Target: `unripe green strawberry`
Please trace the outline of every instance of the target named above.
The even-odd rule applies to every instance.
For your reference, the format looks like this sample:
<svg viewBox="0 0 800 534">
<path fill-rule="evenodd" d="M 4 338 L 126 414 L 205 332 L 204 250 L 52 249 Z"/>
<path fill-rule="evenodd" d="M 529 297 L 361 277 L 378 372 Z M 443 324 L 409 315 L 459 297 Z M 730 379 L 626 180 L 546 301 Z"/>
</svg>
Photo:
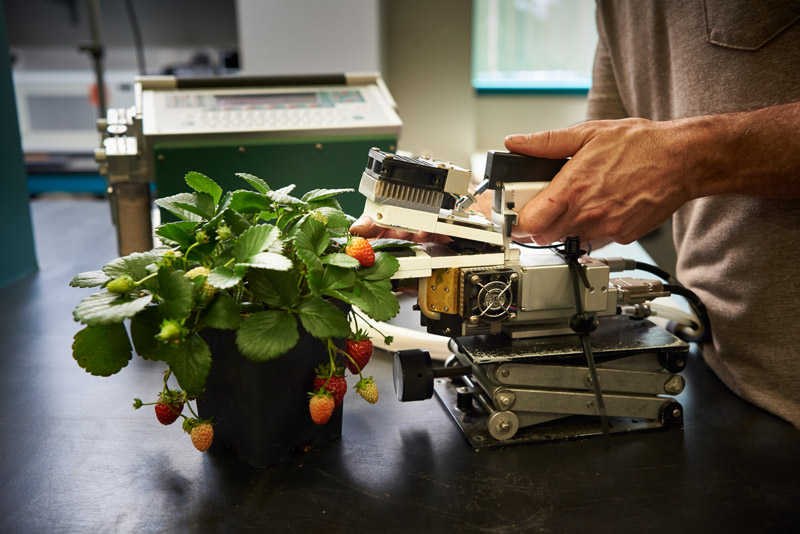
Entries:
<svg viewBox="0 0 800 534">
<path fill-rule="evenodd" d="M 327 224 L 328 220 L 323 214 L 317 211 L 311 211 L 309 215 L 316 220 L 324 224 Z"/>
<path fill-rule="evenodd" d="M 204 422 L 193 427 L 190 434 L 192 442 L 196 449 L 202 452 L 204 452 L 208 450 L 212 444 L 213 438 L 213 427 L 210 423 Z"/>
<path fill-rule="evenodd" d="M 111 281 L 106 285 L 106 289 L 110 292 L 123 295 L 130 293 L 135 286 L 133 281 L 128 275 L 124 275 Z"/>
<path fill-rule="evenodd" d="M 159 341 L 166 342 L 172 342 L 177 343 L 184 337 L 184 330 L 178 321 L 172 320 L 165 320 L 163 321 L 160 333 L 155 336 Z"/>
<path fill-rule="evenodd" d="M 209 241 L 209 237 L 208 236 L 203 230 L 196 232 L 194 237 L 195 237 L 196 242 L 201 243 L 205 243 Z"/>
<path fill-rule="evenodd" d="M 373 265 L 375 261 L 375 255 L 371 245 L 364 237 L 352 237 L 348 242 L 345 249 L 345 253 L 359 261 L 359 264 L 363 267 L 369 267 Z"/>
<path fill-rule="evenodd" d="M 221 222 L 217 229 L 217 241 L 223 241 L 228 239 L 232 239 L 234 237 L 232 231 L 228 226 Z"/>
<path fill-rule="evenodd" d="M 312 421 L 316 424 L 321 425 L 327 423 L 333 413 L 335 406 L 335 402 L 331 393 L 322 389 L 318 389 L 314 393 L 310 393 L 309 410 Z"/>
<path fill-rule="evenodd" d="M 377 386 L 371 376 L 370 377 L 361 379 L 356 385 L 356 389 L 358 394 L 371 404 L 375 404 L 378 400 L 379 394 Z"/>
<path fill-rule="evenodd" d="M 206 280 L 203 285 L 203 288 L 206 294 L 206 299 L 210 299 L 216 293 L 216 288 L 212 286 L 208 283 L 207 279 L 210 274 L 210 270 L 206 267 L 202 266 L 198 266 L 185 273 L 185 277 L 186 276 L 193 279 L 198 276 L 204 276 Z"/>
</svg>

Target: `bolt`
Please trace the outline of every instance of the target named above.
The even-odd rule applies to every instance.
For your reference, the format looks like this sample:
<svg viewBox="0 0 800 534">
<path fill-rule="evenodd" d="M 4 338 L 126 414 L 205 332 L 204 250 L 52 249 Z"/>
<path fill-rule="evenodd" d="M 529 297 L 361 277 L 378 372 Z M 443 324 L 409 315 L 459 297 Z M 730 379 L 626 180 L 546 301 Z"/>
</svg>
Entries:
<svg viewBox="0 0 800 534">
<path fill-rule="evenodd" d="M 512 393 L 506 392 L 497 394 L 497 399 L 501 405 L 507 409 L 511 407 L 515 401 L 515 397 Z"/>
<path fill-rule="evenodd" d="M 504 434 L 507 433 L 511 430 L 512 426 L 509 422 L 504 420 L 497 425 L 497 431 Z"/>
<path fill-rule="evenodd" d="M 447 335 L 451 334 L 452 331 L 450 327 L 446 327 L 443 329 L 443 333 L 447 334 Z"/>
<path fill-rule="evenodd" d="M 515 313 L 509 313 L 508 317 L 509 321 L 515 321 L 517 318 L 517 314 Z"/>
<path fill-rule="evenodd" d="M 446 274 L 449 274 L 450 273 L 450 269 L 448 268 L 446 268 L 445 271 Z"/>
<path fill-rule="evenodd" d="M 524 273 L 527 273 L 528 269 L 527 267 L 521 267 L 521 271 Z"/>
<path fill-rule="evenodd" d="M 676 394 L 680 393 L 683 389 L 683 385 L 681 380 L 679 376 L 675 376 L 665 384 L 664 388 L 667 393 Z"/>
<path fill-rule="evenodd" d="M 471 276 L 470 280 L 473 284 L 477 284 L 480 282 L 480 278 L 477 274 Z"/>
<path fill-rule="evenodd" d="M 507 377 L 510 375 L 510 371 L 506 368 L 503 368 L 500 373 L 502 377 Z"/>
<path fill-rule="evenodd" d="M 376 218 L 380 220 L 383 218 L 382 212 L 381 214 L 380 212 L 376 214 Z"/>
<path fill-rule="evenodd" d="M 394 157 L 394 155 L 392 154 L 386 154 L 385 157 L 385 159 L 393 159 Z"/>
<path fill-rule="evenodd" d="M 437 286 L 435 285 L 431 285 L 431 290 L 434 290 L 435 291 Z"/>
<path fill-rule="evenodd" d="M 449 307 L 447 306 L 445 306 L 444 309 L 445 312 L 448 312 L 449 311 Z"/>
<path fill-rule="evenodd" d="M 381 150 L 377 147 L 372 147 L 371 150 L 374 151 L 379 151 Z"/>
<path fill-rule="evenodd" d="M 591 388 L 593 387 L 594 383 L 591 377 L 592 376 L 586 375 L 584 378 L 584 383 L 586 387 Z"/>
<path fill-rule="evenodd" d="M 478 317 L 474 315 L 472 316 L 470 316 L 469 320 L 470 324 L 477 324 L 478 322 Z"/>
<path fill-rule="evenodd" d="M 449 287 L 445 287 L 444 290 L 445 292 L 449 292 L 449 290 L 450 292 Z"/>
<path fill-rule="evenodd" d="M 672 413 L 673 418 L 677 419 L 681 417 L 681 410 L 677 408 L 675 408 Z"/>
<path fill-rule="evenodd" d="M 469 392 L 469 389 L 466 387 L 462 387 L 457 390 L 461 393 L 465 393 L 465 394 Z"/>
<path fill-rule="evenodd" d="M 516 273 L 512 273 L 509 278 L 512 281 L 516 281 L 518 278 L 518 274 Z"/>
<path fill-rule="evenodd" d="M 593 409 L 595 404 L 594 401 L 589 401 L 586 403 L 586 407 L 590 409 Z"/>
<path fill-rule="evenodd" d="M 435 304 L 431 304 L 430 307 L 431 310 L 435 310 L 436 308 Z"/>
</svg>

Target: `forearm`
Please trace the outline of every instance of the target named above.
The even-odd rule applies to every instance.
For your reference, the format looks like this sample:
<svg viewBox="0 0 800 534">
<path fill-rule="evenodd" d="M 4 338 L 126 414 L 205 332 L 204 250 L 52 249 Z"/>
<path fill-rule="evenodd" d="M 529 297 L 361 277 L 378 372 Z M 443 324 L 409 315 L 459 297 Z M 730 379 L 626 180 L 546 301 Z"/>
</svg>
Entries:
<svg viewBox="0 0 800 534">
<path fill-rule="evenodd" d="M 680 132 L 682 143 L 686 143 L 686 155 L 683 161 L 687 191 L 691 198 L 722 194 L 736 194 L 772 198 L 800 198 L 800 102 L 746 112 L 696 117 L 674 121 L 674 125 Z"/>
</svg>

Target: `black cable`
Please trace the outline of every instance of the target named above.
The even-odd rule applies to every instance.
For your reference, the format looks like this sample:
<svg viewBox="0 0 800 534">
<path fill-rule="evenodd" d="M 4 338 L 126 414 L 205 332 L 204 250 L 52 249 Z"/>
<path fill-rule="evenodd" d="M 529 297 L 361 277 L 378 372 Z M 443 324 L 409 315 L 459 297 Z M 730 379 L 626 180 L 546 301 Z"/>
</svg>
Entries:
<svg viewBox="0 0 800 534">
<path fill-rule="evenodd" d="M 702 330 L 700 334 L 696 336 L 690 336 L 676 331 L 679 336 L 686 341 L 693 342 L 705 342 L 711 340 L 711 327 L 706 307 L 698 296 L 691 290 L 681 285 L 669 284 L 664 284 L 663 288 L 671 293 L 683 296 L 687 301 L 701 322 Z"/>
<path fill-rule="evenodd" d="M 679 286 L 683 286 L 674 276 L 655 265 L 649 264 L 644 262 L 636 261 L 635 264 L 635 269 L 646 271 L 659 277 L 671 284 Z"/>
<path fill-rule="evenodd" d="M 146 75 L 146 68 L 144 54 L 144 49 L 142 41 L 141 33 L 136 14 L 134 8 L 132 0 L 124 0 L 127 13 L 133 36 L 134 44 L 137 60 L 138 70 L 140 75 Z"/>
<path fill-rule="evenodd" d="M 511 241 L 515 244 L 522 247 L 532 249 L 557 249 L 563 247 L 563 243 L 557 243 L 546 245 L 532 245 L 528 243 L 524 243 L 516 241 Z"/>
</svg>

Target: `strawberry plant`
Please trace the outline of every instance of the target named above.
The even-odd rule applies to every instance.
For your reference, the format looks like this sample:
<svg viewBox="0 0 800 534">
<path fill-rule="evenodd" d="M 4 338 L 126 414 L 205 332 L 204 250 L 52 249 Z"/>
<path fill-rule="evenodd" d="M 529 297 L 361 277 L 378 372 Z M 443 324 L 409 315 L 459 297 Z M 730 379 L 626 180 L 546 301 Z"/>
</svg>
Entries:
<svg viewBox="0 0 800 534">
<path fill-rule="evenodd" d="M 411 245 L 395 240 L 376 240 L 369 248 L 359 245 L 359 260 L 346 253 L 352 217 L 342 211 L 335 196 L 350 189 L 318 189 L 293 197 L 294 186 L 273 190 L 262 180 L 250 174 L 238 174 L 251 188 L 225 193 L 212 179 L 193 171 L 184 178 L 192 191 L 157 200 L 156 204 L 179 219 L 156 227 L 155 235 L 163 244 L 150 251 L 114 259 L 99 270 L 77 274 L 69 285 L 82 288 L 99 287 L 100 291 L 82 299 L 72 314 L 85 327 L 74 336 L 73 355 L 79 366 L 92 375 L 110 376 L 124 369 L 135 353 L 144 359 L 161 361 L 167 366 L 161 392 L 154 404 L 160 419 L 184 417 L 184 429 L 204 445 L 212 433 L 207 421 L 200 421 L 189 402 L 203 394 L 213 355 L 200 333 L 206 328 L 235 330 L 238 352 L 257 363 L 280 357 L 297 344 L 301 327 L 311 335 L 323 341 L 331 361 L 317 386 L 309 384 L 313 397 L 327 406 L 328 384 L 340 381 L 333 372 L 353 360 L 332 341 L 355 336 L 357 319 L 384 321 L 398 313 L 399 303 L 393 294 L 390 279 L 399 266 L 397 260 L 382 248 Z M 353 306 L 346 312 L 332 303 L 334 299 Z M 180 388 L 172 391 L 166 383 L 172 376 Z M 365 267 L 364 256 L 374 251 L 374 258 Z M 135 408 L 146 404 L 136 398 Z M 189 415 L 181 411 L 184 402 Z"/>
</svg>

